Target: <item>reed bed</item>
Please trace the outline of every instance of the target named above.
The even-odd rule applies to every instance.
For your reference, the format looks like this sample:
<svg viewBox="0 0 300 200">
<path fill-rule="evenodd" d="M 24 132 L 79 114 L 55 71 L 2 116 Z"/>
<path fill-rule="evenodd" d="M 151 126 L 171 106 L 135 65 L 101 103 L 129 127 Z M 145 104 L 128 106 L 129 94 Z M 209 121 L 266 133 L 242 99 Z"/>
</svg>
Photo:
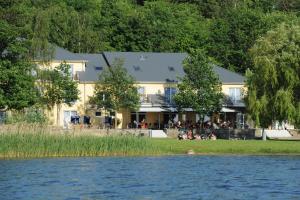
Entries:
<svg viewBox="0 0 300 200">
<path fill-rule="evenodd" d="M 130 136 L 111 136 L 101 137 L 89 135 L 83 136 L 77 136 L 66 134 L 57 135 L 40 133 L 30 134 L 18 134 L 15 133 L 11 134 L 0 134 L 0 158 L 21 158 L 44 157 L 62 157 L 93 156 L 120 156 L 133 155 L 131 156 L 140 155 L 158 155 L 162 153 L 160 149 L 149 141 L 149 139 Z"/>
<path fill-rule="evenodd" d="M 39 132 L 41 133 L 21 133 L 10 133 L 0 134 L 0 158 L 28 158 L 51 157 L 68 157 L 91 156 L 141 156 L 166 155 L 185 154 L 191 150 L 196 154 L 215 155 L 229 154 L 248 155 L 300 155 L 300 141 L 282 141 L 232 140 L 202 141 L 181 141 L 174 139 L 154 139 L 132 136 L 108 136 L 102 137 L 91 135 L 84 135 L 78 136 L 70 134 L 50 134 Z"/>
</svg>

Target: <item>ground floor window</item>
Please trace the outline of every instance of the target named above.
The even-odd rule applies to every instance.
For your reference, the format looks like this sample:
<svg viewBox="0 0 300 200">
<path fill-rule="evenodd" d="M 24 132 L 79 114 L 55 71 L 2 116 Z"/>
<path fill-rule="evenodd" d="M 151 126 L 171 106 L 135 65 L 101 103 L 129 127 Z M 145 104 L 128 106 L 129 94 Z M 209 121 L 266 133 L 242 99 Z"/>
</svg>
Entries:
<svg viewBox="0 0 300 200">
<path fill-rule="evenodd" d="M 101 112 L 100 111 L 96 111 L 95 113 L 95 117 L 101 117 Z"/>
<path fill-rule="evenodd" d="M 77 113 L 77 111 L 64 111 L 64 128 L 68 128 L 68 124 L 71 123 L 75 124 L 79 124 L 80 120 L 80 118 Z"/>
</svg>

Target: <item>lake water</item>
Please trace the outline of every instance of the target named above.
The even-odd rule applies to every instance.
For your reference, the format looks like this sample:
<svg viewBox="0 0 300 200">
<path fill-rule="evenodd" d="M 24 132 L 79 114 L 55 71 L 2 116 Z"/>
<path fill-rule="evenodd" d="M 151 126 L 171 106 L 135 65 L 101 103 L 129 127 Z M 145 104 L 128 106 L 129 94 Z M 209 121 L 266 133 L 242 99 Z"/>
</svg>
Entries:
<svg viewBox="0 0 300 200">
<path fill-rule="evenodd" d="M 122 157 L 68 158 L 21 160 L 0 160 L 0 200 L 33 199 L 65 199 L 69 200 L 84 199 L 200 199 L 260 199 L 269 200 L 280 199 L 284 200 L 291 199 L 300 199 L 300 156 L 169 156 L 165 157 Z"/>
</svg>

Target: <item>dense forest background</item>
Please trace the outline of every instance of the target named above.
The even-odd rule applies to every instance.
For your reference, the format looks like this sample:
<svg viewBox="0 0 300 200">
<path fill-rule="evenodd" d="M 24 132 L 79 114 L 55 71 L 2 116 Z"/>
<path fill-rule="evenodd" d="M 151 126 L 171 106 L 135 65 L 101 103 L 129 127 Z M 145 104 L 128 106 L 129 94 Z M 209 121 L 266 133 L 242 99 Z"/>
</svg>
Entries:
<svg viewBox="0 0 300 200">
<path fill-rule="evenodd" d="M 257 39 L 268 31 L 276 27 L 282 22 L 289 23 L 300 21 L 300 0 L 294 0 L 0 0 L 0 49 L 4 50 L 10 42 L 18 43 L 25 38 L 27 42 L 22 42 L 22 47 L 29 49 L 23 51 L 33 56 L 37 52 L 47 54 L 47 45 L 51 43 L 65 48 L 73 52 L 88 53 L 95 53 L 103 51 L 140 51 L 163 52 L 189 52 L 193 49 L 202 49 L 221 66 L 243 74 L 246 70 L 252 66 L 248 51 L 254 44 Z M 19 48 L 18 53 L 23 52 Z"/>
</svg>

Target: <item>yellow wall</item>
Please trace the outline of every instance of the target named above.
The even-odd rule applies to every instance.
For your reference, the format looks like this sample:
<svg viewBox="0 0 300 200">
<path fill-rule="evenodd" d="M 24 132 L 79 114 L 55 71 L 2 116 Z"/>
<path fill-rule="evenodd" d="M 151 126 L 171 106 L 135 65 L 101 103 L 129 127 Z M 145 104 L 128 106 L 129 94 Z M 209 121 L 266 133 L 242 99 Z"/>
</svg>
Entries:
<svg viewBox="0 0 300 200">
<path fill-rule="evenodd" d="M 79 95 L 79 100 L 76 101 L 73 105 L 69 106 L 65 104 L 62 104 L 60 108 L 60 112 L 59 116 L 60 120 L 59 119 L 59 124 L 57 124 L 57 106 L 54 106 L 50 111 L 49 109 L 46 113 L 49 119 L 50 124 L 63 126 L 64 122 L 64 111 L 76 111 L 80 115 L 84 114 L 85 106 L 84 102 L 87 102 L 88 98 L 87 97 L 89 94 L 91 97 L 91 93 L 93 93 L 93 84 L 78 84 L 78 88 L 80 92 Z M 73 77 L 75 76 L 76 72 L 83 71 L 85 71 L 85 61 L 67 62 L 69 61 L 65 62 L 73 67 Z M 38 63 L 38 66 L 42 69 L 54 69 L 55 67 L 60 65 L 63 61 L 53 61 L 50 63 L 41 63 L 43 64 Z"/>
<path fill-rule="evenodd" d="M 75 72 L 84 71 L 85 71 L 85 61 L 81 60 L 83 61 L 67 61 L 65 62 L 73 67 L 73 76 L 77 73 Z M 54 69 L 55 67 L 60 65 L 60 64 L 64 62 L 65 61 L 53 61 L 50 63 L 37 63 L 40 68 L 43 69 Z"/>
<path fill-rule="evenodd" d="M 144 87 L 145 95 L 152 94 L 164 94 L 164 88 L 167 87 L 176 87 L 176 84 L 158 83 L 140 83 L 136 85 L 139 87 Z M 244 89 L 245 91 L 245 86 L 241 84 L 223 84 L 222 87 L 222 92 L 227 95 L 229 95 L 229 88 L 241 88 L 243 92 Z"/>
<path fill-rule="evenodd" d="M 86 110 L 89 108 L 87 104 L 89 97 L 93 96 L 95 84 L 91 83 L 79 83 L 78 87 L 79 87 L 80 92 L 79 99 L 73 106 L 62 105 L 61 109 L 60 120 L 60 124 L 58 125 L 63 125 L 63 120 L 64 111 L 77 111 L 80 116 L 84 115 Z M 152 94 L 158 94 L 159 92 L 164 95 L 164 87 L 169 85 L 167 85 L 162 83 L 141 83 L 143 84 L 138 84 L 138 86 L 144 87 L 145 95 Z M 117 114 L 117 118 L 118 118 L 123 122 L 117 127 L 120 128 L 125 128 L 128 126 L 126 125 L 130 123 L 130 116 L 131 118 L 130 112 L 124 110 L 118 113 Z M 146 115 L 148 125 L 150 123 L 155 124 L 158 119 L 158 113 L 147 113 L 147 117 Z M 244 88 L 244 86 L 242 85 L 223 85 L 222 88 L 223 93 L 227 94 L 228 96 L 229 92 L 229 88 Z M 56 107 L 52 110 L 52 114 L 50 118 L 54 125 L 55 123 L 56 125 Z M 186 118 L 195 121 L 195 114 L 189 113 L 188 112 Z M 91 112 L 87 113 L 93 117 L 95 111 L 89 111 Z M 163 114 L 160 115 L 161 123 L 163 120 Z M 104 115 L 103 113 L 102 111 L 102 115 Z"/>
<path fill-rule="evenodd" d="M 87 110 L 90 116 L 95 117 L 95 110 L 90 109 L 87 103 L 88 103 L 89 97 L 93 96 L 95 83 L 79 83 L 78 86 L 80 92 L 79 96 L 79 100 L 75 102 L 73 106 L 68 106 L 64 104 L 61 106 L 60 113 L 60 121 L 58 125 L 64 125 L 64 111 L 76 111 L 80 116 L 84 115 Z M 176 84 L 162 83 L 138 83 L 137 86 L 144 87 L 144 95 L 146 96 L 152 94 L 164 94 L 164 87 L 176 87 Z M 117 118 L 121 119 L 122 123 L 117 128 L 126 128 L 128 123 L 130 123 L 131 112 L 124 110 L 120 111 L 122 112 L 117 113 Z M 66 62 L 73 66 L 73 75 L 75 75 L 77 71 L 85 71 L 85 61 L 78 61 L 74 62 Z M 148 125 L 149 123 L 153 124 L 157 122 L 158 118 L 158 113 L 147 113 L 146 118 Z M 57 107 L 55 106 L 52 111 L 48 112 L 48 116 L 52 124 L 56 125 L 57 113 Z M 226 84 L 222 86 L 222 90 L 224 94 L 229 95 L 229 88 L 243 88 L 244 90 L 244 85 L 232 85 Z M 53 68 L 61 63 L 60 61 L 54 61 L 47 65 L 40 65 L 41 68 L 53 69 Z M 195 121 L 195 114 L 188 113 L 186 118 Z M 160 114 L 161 124 L 163 121 L 163 113 Z M 91 120 L 98 124 L 98 119 L 96 120 Z M 102 115 L 104 116 L 103 110 Z"/>
<path fill-rule="evenodd" d="M 164 88 L 169 87 L 176 87 L 176 84 L 159 83 L 139 83 L 138 82 L 137 87 L 144 87 L 144 89 L 145 95 L 154 94 L 162 94 L 163 96 L 164 92 Z"/>
<path fill-rule="evenodd" d="M 242 90 L 242 94 L 245 89 L 245 85 L 237 84 L 233 85 L 235 84 L 223 84 L 222 87 L 222 91 L 225 95 L 229 95 L 229 89 L 232 88 L 241 88 Z"/>
</svg>

